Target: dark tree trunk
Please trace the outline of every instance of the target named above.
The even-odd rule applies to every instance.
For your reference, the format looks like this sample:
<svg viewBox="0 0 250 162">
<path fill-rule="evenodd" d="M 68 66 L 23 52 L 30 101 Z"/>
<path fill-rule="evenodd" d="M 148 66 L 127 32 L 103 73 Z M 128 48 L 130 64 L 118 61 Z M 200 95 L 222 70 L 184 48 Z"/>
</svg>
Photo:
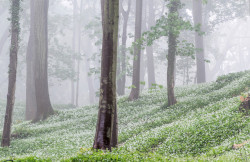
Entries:
<svg viewBox="0 0 250 162">
<path fill-rule="evenodd" d="M 130 102 L 131 101 L 135 100 L 139 98 L 140 88 L 140 67 L 141 47 L 139 46 L 135 46 L 134 48 L 134 52 L 133 69 L 132 87 L 132 89 L 129 98 Z M 135 42 L 141 38 L 141 34 L 142 18 L 142 7 L 143 3 L 142 0 L 136 0 L 136 11 L 135 28 Z"/>
<path fill-rule="evenodd" d="M 168 41 L 168 61 L 167 78 L 167 82 L 168 100 L 168 106 L 172 106 L 173 105 L 177 103 L 174 92 L 175 80 L 175 66 L 176 60 L 177 44 L 177 40 L 178 36 L 175 32 L 176 25 L 175 23 L 176 19 L 178 19 L 179 18 L 178 9 L 180 5 L 180 0 L 170 1 L 170 14 L 169 19 L 170 23 L 170 27 Z"/>
<path fill-rule="evenodd" d="M 4 32 L 4 33 L 1 38 L 0 41 L 0 56 L 1 54 L 6 41 L 8 40 L 9 32 L 9 28 L 7 28 Z"/>
<path fill-rule="evenodd" d="M 120 70 L 121 78 L 118 79 L 117 86 L 117 91 L 118 95 L 125 95 L 126 76 L 126 68 L 127 70 L 126 63 L 126 57 L 127 39 L 127 33 L 128 21 L 130 13 L 131 7 L 131 0 L 128 0 L 128 9 L 126 10 L 125 11 L 121 3 L 121 7 L 120 7 L 123 19 L 123 23 L 122 40 L 122 44 L 121 57 L 120 62 L 121 66 L 119 66 Z"/>
<path fill-rule="evenodd" d="M 40 120 L 44 120 L 50 115 L 54 113 L 53 109 L 52 108 L 49 95 L 48 84 L 48 14 L 49 0 L 39 0 L 34 3 L 34 34 L 35 58 L 35 90 L 37 106 L 36 116 L 33 122 L 36 122 Z"/>
<path fill-rule="evenodd" d="M 195 46 L 198 50 L 199 49 L 196 53 L 197 72 L 197 84 L 206 82 L 206 78 L 205 63 L 204 45 L 204 43 L 203 36 L 198 34 L 196 31 L 195 36 Z M 201 30 L 203 30 L 202 17 L 202 1 L 200 0 L 193 0 L 193 10 L 194 24 L 197 25 L 201 25 Z"/>
<path fill-rule="evenodd" d="M 96 133 L 93 146 L 94 149 L 101 149 L 105 150 L 107 149 L 111 150 L 111 147 L 117 147 L 117 131 L 118 133 L 117 124 L 117 116 L 116 93 L 116 79 L 117 57 L 117 49 L 118 31 L 119 9 L 119 1 L 109 0 L 101 0 L 102 6 L 102 13 L 103 33 L 102 56 L 101 70 L 100 93 L 99 109 L 98 118 L 96 129 Z"/>
<path fill-rule="evenodd" d="M 35 118 L 37 107 L 35 94 L 35 79 L 34 81 L 35 75 L 34 67 L 35 69 L 35 63 L 34 65 L 35 59 L 34 36 L 34 3 L 36 2 L 31 0 L 30 3 L 30 33 L 27 51 L 26 62 L 27 66 L 26 83 L 26 109 L 25 116 L 26 120 L 32 120 Z"/>
<path fill-rule="evenodd" d="M 154 49 L 153 50 L 153 45 L 146 47 L 147 59 L 147 65 L 148 81 L 148 88 L 151 88 L 152 86 L 152 85 L 156 84 L 155 75 L 155 69 L 153 53 Z M 151 27 L 155 25 L 155 15 L 154 6 L 154 2 L 153 0 L 149 0 L 148 5 L 149 10 L 148 25 L 148 31 L 150 28 Z"/>
<path fill-rule="evenodd" d="M 3 132 L 1 144 L 2 147 L 9 147 L 10 145 L 11 128 L 12 120 L 12 115 L 15 99 L 16 79 L 17 63 L 17 59 L 19 39 L 19 16 L 20 4 L 20 0 L 12 0 L 11 3 L 11 42 L 10 55 L 9 74 L 8 94 L 7 95 L 7 103 L 5 116 Z"/>
</svg>

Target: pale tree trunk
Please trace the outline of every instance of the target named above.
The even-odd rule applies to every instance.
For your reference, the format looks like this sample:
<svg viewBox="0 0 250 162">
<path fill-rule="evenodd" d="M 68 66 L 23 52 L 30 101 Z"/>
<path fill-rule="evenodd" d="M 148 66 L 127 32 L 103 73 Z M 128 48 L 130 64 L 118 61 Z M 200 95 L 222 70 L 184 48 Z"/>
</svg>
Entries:
<svg viewBox="0 0 250 162">
<path fill-rule="evenodd" d="M 117 86 L 117 93 L 120 95 L 125 95 L 126 76 L 127 67 L 126 64 L 126 57 L 127 39 L 127 33 L 128 21 L 130 13 L 131 7 L 131 0 L 128 0 L 128 6 L 127 10 L 124 9 L 122 3 L 120 5 L 122 6 L 120 7 L 123 19 L 123 23 L 122 40 L 121 58 L 120 60 L 121 60 L 120 72 L 122 75 L 120 79 L 118 79 Z M 123 0 L 122 1 L 123 3 Z"/>
<path fill-rule="evenodd" d="M 119 10 L 119 0 L 101 0 L 102 6 L 102 11 L 103 33 L 102 55 L 101 68 L 100 95 L 99 108 L 98 119 L 96 129 L 96 133 L 93 146 L 94 149 L 101 149 L 105 150 L 107 149 L 111 150 L 111 147 L 116 147 L 117 145 L 118 128 L 117 119 L 117 115 L 116 92 L 116 80 L 117 58 L 117 48 L 118 32 Z"/>
<path fill-rule="evenodd" d="M 205 62 L 204 45 L 204 41 L 203 36 L 198 34 L 198 32 L 195 32 L 195 46 L 198 50 L 199 49 L 196 53 L 196 57 L 197 71 L 197 84 L 206 82 L 206 77 Z M 193 0 L 193 13 L 194 23 L 195 25 L 199 25 L 201 26 L 201 30 L 203 30 L 202 17 L 202 1 L 200 0 Z"/>
<path fill-rule="evenodd" d="M 0 41 L 0 55 L 1 55 L 3 48 L 5 44 L 8 39 L 9 33 L 9 28 L 7 28 L 4 32 L 4 33 L 1 38 Z"/>
<path fill-rule="evenodd" d="M 71 104 L 74 105 L 75 105 L 75 82 L 74 78 L 75 74 L 75 63 L 76 59 L 75 61 L 76 45 L 76 34 L 77 36 L 76 30 L 77 22 L 76 18 L 77 14 L 77 0 L 73 0 L 73 37 L 72 46 L 74 54 L 72 56 L 72 68 L 71 66 L 72 70 L 71 83 Z"/>
<path fill-rule="evenodd" d="M 79 102 L 78 104 L 79 96 L 79 87 L 80 73 L 80 69 L 81 59 L 80 61 L 81 53 L 81 31 L 82 23 L 81 19 L 83 7 L 83 0 L 81 0 L 80 7 L 80 18 L 78 26 L 78 49 L 77 54 L 78 52 L 77 68 L 77 77 L 76 92 L 76 105 L 78 108 L 79 104 L 78 106 Z"/>
<path fill-rule="evenodd" d="M 53 109 L 52 108 L 49 95 L 48 84 L 48 14 L 49 0 L 40 0 L 35 2 L 34 7 L 34 34 L 35 58 L 35 90 L 37 106 L 36 116 L 33 122 L 36 122 L 40 120 L 44 120 L 50 115 L 54 113 Z"/>
<path fill-rule="evenodd" d="M 133 73 L 132 84 L 132 88 L 131 92 L 129 96 L 129 100 L 131 101 L 135 100 L 139 98 L 140 88 L 140 65 L 141 49 L 140 45 L 134 47 L 134 51 L 133 68 Z M 135 28 L 135 38 L 134 40 L 135 42 L 141 38 L 141 34 L 142 18 L 142 10 L 143 4 L 142 0 L 136 0 L 136 11 Z"/>
<path fill-rule="evenodd" d="M 11 3 L 11 42 L 10 55 L 9 74 L 9 81 L 8 88 L 7 101 L 5 117 L 1 145 L 3 147 L 9 147 L 10 145 L 11 130 L 12 118 L 13 110 L 15 99 L 16 80 L 17 62 L 17 58 L 19 42 L 19 18 L 20 4 L 20 0 L 12 0 Z"/>
<path fill-rule="evenodd" d="M 148 81 L 148 88 L 151 88 L 152 86 L 152 85 L 156 84 L 155 75 L 155 71 L 154 58 L 153 54 L 154 48 L 153 50 L 153 45 L 149 46 L 146 47 L 147 59 L 147 65 Z M 151 27 L 155 25 L 155 15 L 154 4 L 154 0 L 149 0 L 148 5 L 149 10 L 148 23 L 148 31 L 150 28 Z"/>
<path fill-rule="evenodd" d="M 179 13 L 178 14 L 178 9 L 180 4 L 180 0 L 175 0 L 170 2 L 170 7 L 169 11 L 171 15 L 170 20 L 170 29 L 168 39 L 168 61 L 167 78 L 167 82 L 168 100 L 168 106 L 171 106 L 177 103 L 175 96 L 174 90 L 175 82 L 175 67 L 176 59 L 177 45 L 177 41 L 178 35 L 174 32 L 176 27 L 174 22 L 177 21 L 174 19 L 178 19 Z"/>
<path fill-rule="evenodd" d="M 34 70 L 35 66 L 35 54 L 34 37 L 34 3 L 36 2 L 31 0 L 30 3 L 30 33 L 27 51 L 26 61 L 27 67 L 26 66 L 27 71 L 26 76 L 26 109 L 25 116 L 26 120 L 32 120 L 35 118 L 37 107 L 35 94 L 35 82 L 34 78 L 35 72 Z"/>
</svg>

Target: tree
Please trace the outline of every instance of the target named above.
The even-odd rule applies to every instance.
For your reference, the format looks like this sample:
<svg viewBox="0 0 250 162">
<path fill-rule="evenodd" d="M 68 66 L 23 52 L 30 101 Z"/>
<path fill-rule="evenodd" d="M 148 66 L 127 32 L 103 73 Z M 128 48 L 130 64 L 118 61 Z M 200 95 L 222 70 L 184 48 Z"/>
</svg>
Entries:
<svg viewBox="0 0 250 162">
<path fill-rule="evenodd" d="M 20 0 L 12 0 L 11 3 L 11 42 L 10 55 L 9 74 L 8 92 L 7 97 L 7 103 L 5 117 L 3 132 L 1 144 L 2 147 L 9 147 L 10 145 L 11 128 L 12 120 L 12 115 L 15 99 L 16 80 L 17 62 L 17 58 L 19 43 L 19 35 L 20 31 L 19 26 L 19 18 L 20 4 Z"/>
<path fill-rule="evenodd" d="M 35 92 L 37 107 L 36 115 L 34 120 L 32 121 L 35 122 L 41 120 L 45 120 L 48 116 L 54 113 L 50 100 L 48 86 L 48 14 L 49 0 L 38 0 L 40 1 L 35 1 L 34 6 L 34 37 L 34 41 L 35 69 L 34 67 L 35 73 L 34 75 L 35 79 Z"/>
<path fill-rule="evenodd" d="M 27 69 L 26 74 L 26 109 L 25 116 L 26 120 L 33 120 L 35 117 L 37 108 L 35 88 L 35 64 L 35 47 L 34 40 L 35 42 L 34 34 L 35 26 L 34 22 L 35 18 L 35 13 L 34 15 L 35 10 L 34 6 L 35 1 L 30 0 L 30 33 L 28 45 L 27 49 L 26 64 L 27 65 L 26 68 Z"/>
<path fill-rule="evenodd" d="M 199 32 L 195 32 L 195 47 L 198 49 L 196 53 L 196 57 L 197 71 L 197 83 L 202 83 L 206 82 L 206 78 L 205 61 L 204 46 L 203 35 L 200 35 Z M 203 26 L 202 11 L 202 0 L 193 0 L 193 15 L 194 25 L 199 25 L 201 29 L 201 31 Z"/>
<path fill-rule="evenodd" d="M 134 52 L 133 69 L 132 87 L 132 88 L 131 92 L 129 96 L 129 100 L 131 101 L 135 100 L 139 98 L 140 88 L 140 65 L 141 49 L 140 45 L 135 45 L 134 48 Z M 141 38 L 142 22 L 142 4 L 143 6 L 142 0 L 136 0 L 136 10 L 135 27 L 135 37 L 134 42 L 136 42 Z"/>
<path fill-rule="evenodd" d="M 154 57 L 153 54 L 154 48 L 153 50 L 153 45 L 149 46 L 146 47 L 147 59 L 147 65 L 148 81 L 148 88 L 151 88 L 152 86 L 152 85 L 156 84 L 155 75 Z M 155 25 L 155 17 L 154 2 L 153 0 L 149 0 L 148 5 L 149 12 L 148 19 L 148 31 L 150 28 L 151 27 Z"/>
<path fill-rule="evenodd" d="M 178 23 L 179 15 L 178 11 L 181 5 L 181 4 L 180 0 L 171 0 L 169 6 L 169 12 L 168 19 L 169 23 L 168 40 L 168 54 L 167 59 L 168 59 L 167 78 L 167 83 L 168 101 L 168 106 L 170 106 L 176 104 L 177 101 L 176 100 L 174 92 L 175 78 L 175 66 L 176 62 L 177 46 L 177 39 L 179 35 L 179 32 L 177 28 Z"/>
<path fill-rule="evenodd" d="M 126 63 L 126 56 L 127 38 L 127 33 L 128 21 L 130 13 L 131 7 L 131 0 L 128 0 L 128 6 L 127 10 L 124 9 L 122 4 L 123 0 L 122 0 L 120 5 L 121 13 L 121 14 L 123 18 L 123 22 L 122 39 L 122 43 L 121 56 L 120 61 L 121 59 L 121 75 L 119 79 L 118 77 L 117 86 L 117 91 L 119 95 L 124 95 L 125 93 L 126 75 L 126 68 L 127 70 Z"/>
<path fill-rule="evenodd" d="M 102 20 L 103 30 L 102 53 L 101 69 L 100 90 L 100 95 L 99 106 L 98 119 L 96 128 L 96 132 L 93 147 L 95 149 L 100 149 L 104 150 L 108 149 L 111 150 L 111 147 L 115 147 L 117 144 L 118 129 L 117 128 L 117 115 L 116 92 L 116 79 L 117 57 L 117 50 L 118 32 L 119 10 L 119 0 L 101 0 L 102 8 Z"/>
</svg>

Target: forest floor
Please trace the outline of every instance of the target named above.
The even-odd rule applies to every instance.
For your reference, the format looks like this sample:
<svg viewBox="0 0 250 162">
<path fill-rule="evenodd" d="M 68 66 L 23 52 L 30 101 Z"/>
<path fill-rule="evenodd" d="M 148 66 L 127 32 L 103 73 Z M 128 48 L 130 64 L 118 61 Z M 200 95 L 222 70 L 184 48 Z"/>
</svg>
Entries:
<svg viewBox="0 0 250 162">
<path fill-rule="evenodd" d="M 250 71 L 247 71 L 219 77 L 216 82 L 213 82 L 199 85 L 185 86 L 176 88 L 176 94 L 178 102 L 175 106 L 169 107 L 165 107 L 167 94 L 165 89 L 157 89 L 149 90 L 143 93 L 139 100 L 132 102 L 127 102 L 127 97 L 123 97 L 118 100 L 119 115 L 119 148 L 113 149 L 112 153 L 108 152 L 96 152 L 91 149 L 94 137 L 98 110 L 96 105 L 83 107 L 75 109 L 57 110 L 58 114 L 51 117 L 48 120 L 34 124 L 23 121 L 24 111 L 24 105 L 16 103 L 14 117 L 13 134 L 19 136 L 12 139 L 11 148 L 0 148 L 0 161 L 11 159 L 23 161 L 34 161 L 38 160 L 45 161 L 131 161 L 250 161 L 250 143 L 244 142 L 250 140 L 250 119 L 248 115 L 239 111 L 241 103 L 239 96 L 250 92 Z M 0 108 L 0 129 L 2 129 L 5 104 L 1 101 Z M 246 143 L 238 149 L 233 149 L 232 145 Z"/>
</svg>

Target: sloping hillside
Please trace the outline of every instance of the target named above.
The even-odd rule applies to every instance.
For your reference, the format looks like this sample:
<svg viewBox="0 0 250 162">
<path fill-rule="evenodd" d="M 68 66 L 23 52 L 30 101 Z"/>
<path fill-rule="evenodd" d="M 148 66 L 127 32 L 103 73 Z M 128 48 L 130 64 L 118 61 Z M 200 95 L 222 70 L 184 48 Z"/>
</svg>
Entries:
<svg viewBox="0 0 250 162">
<path fill-rule="evenodd" d="M 114 149 L 112 153 L 94 152 L 90 149 L 92 145 L 94 137 L 97 114 L 97 105 L 70 110 L 58 111 L 57 115 L 50 117 L 47 121 L 36 124 L 15 121 L 14 129 L 13 133 L 16 137 L 12 139 L 12 145 L 10 149 L 0 148 L 0 160 L 9 159 L 13 158 L 33 161 L 38 158 L 55 161 L 64 159 L 70 161 L 87 160 L 92 161 L 105 159 L 108 161 L 116 160 L 125 161 L 184 161 L 188 160 L 193 161 L 197 160 L 246 161 L 250 159 L 250 143 L 238 150 L 233 150 L 231 146 L 235 143 L 241 143 L 250 139 L 250 118 L 244 114 L 238 111 L 241 103 L 238 96 L 242 93 L 248 93 L 250 88 L 250 71 L 226 75 L 219 78 L 215 82 L 199 85 L 195 85 L 183 87 L 177 87 L 176 92 L 178 103 L 172 107 L 166 107 L 166 89 L 156 89 L 145 92 L 140 99 L 134 102 L 127 102 L 126 97 L 120 98 L 118 103 L 119 111 L 119 141 L 120 145 L 118 149 Z M 23 113 L 23 108 L 20 104 L 16 110 L 15 117 L 19 120 Z M 4 108 L 4 104 L 1 104 L 1 119 L 3 119 Z"/>
</svg>

